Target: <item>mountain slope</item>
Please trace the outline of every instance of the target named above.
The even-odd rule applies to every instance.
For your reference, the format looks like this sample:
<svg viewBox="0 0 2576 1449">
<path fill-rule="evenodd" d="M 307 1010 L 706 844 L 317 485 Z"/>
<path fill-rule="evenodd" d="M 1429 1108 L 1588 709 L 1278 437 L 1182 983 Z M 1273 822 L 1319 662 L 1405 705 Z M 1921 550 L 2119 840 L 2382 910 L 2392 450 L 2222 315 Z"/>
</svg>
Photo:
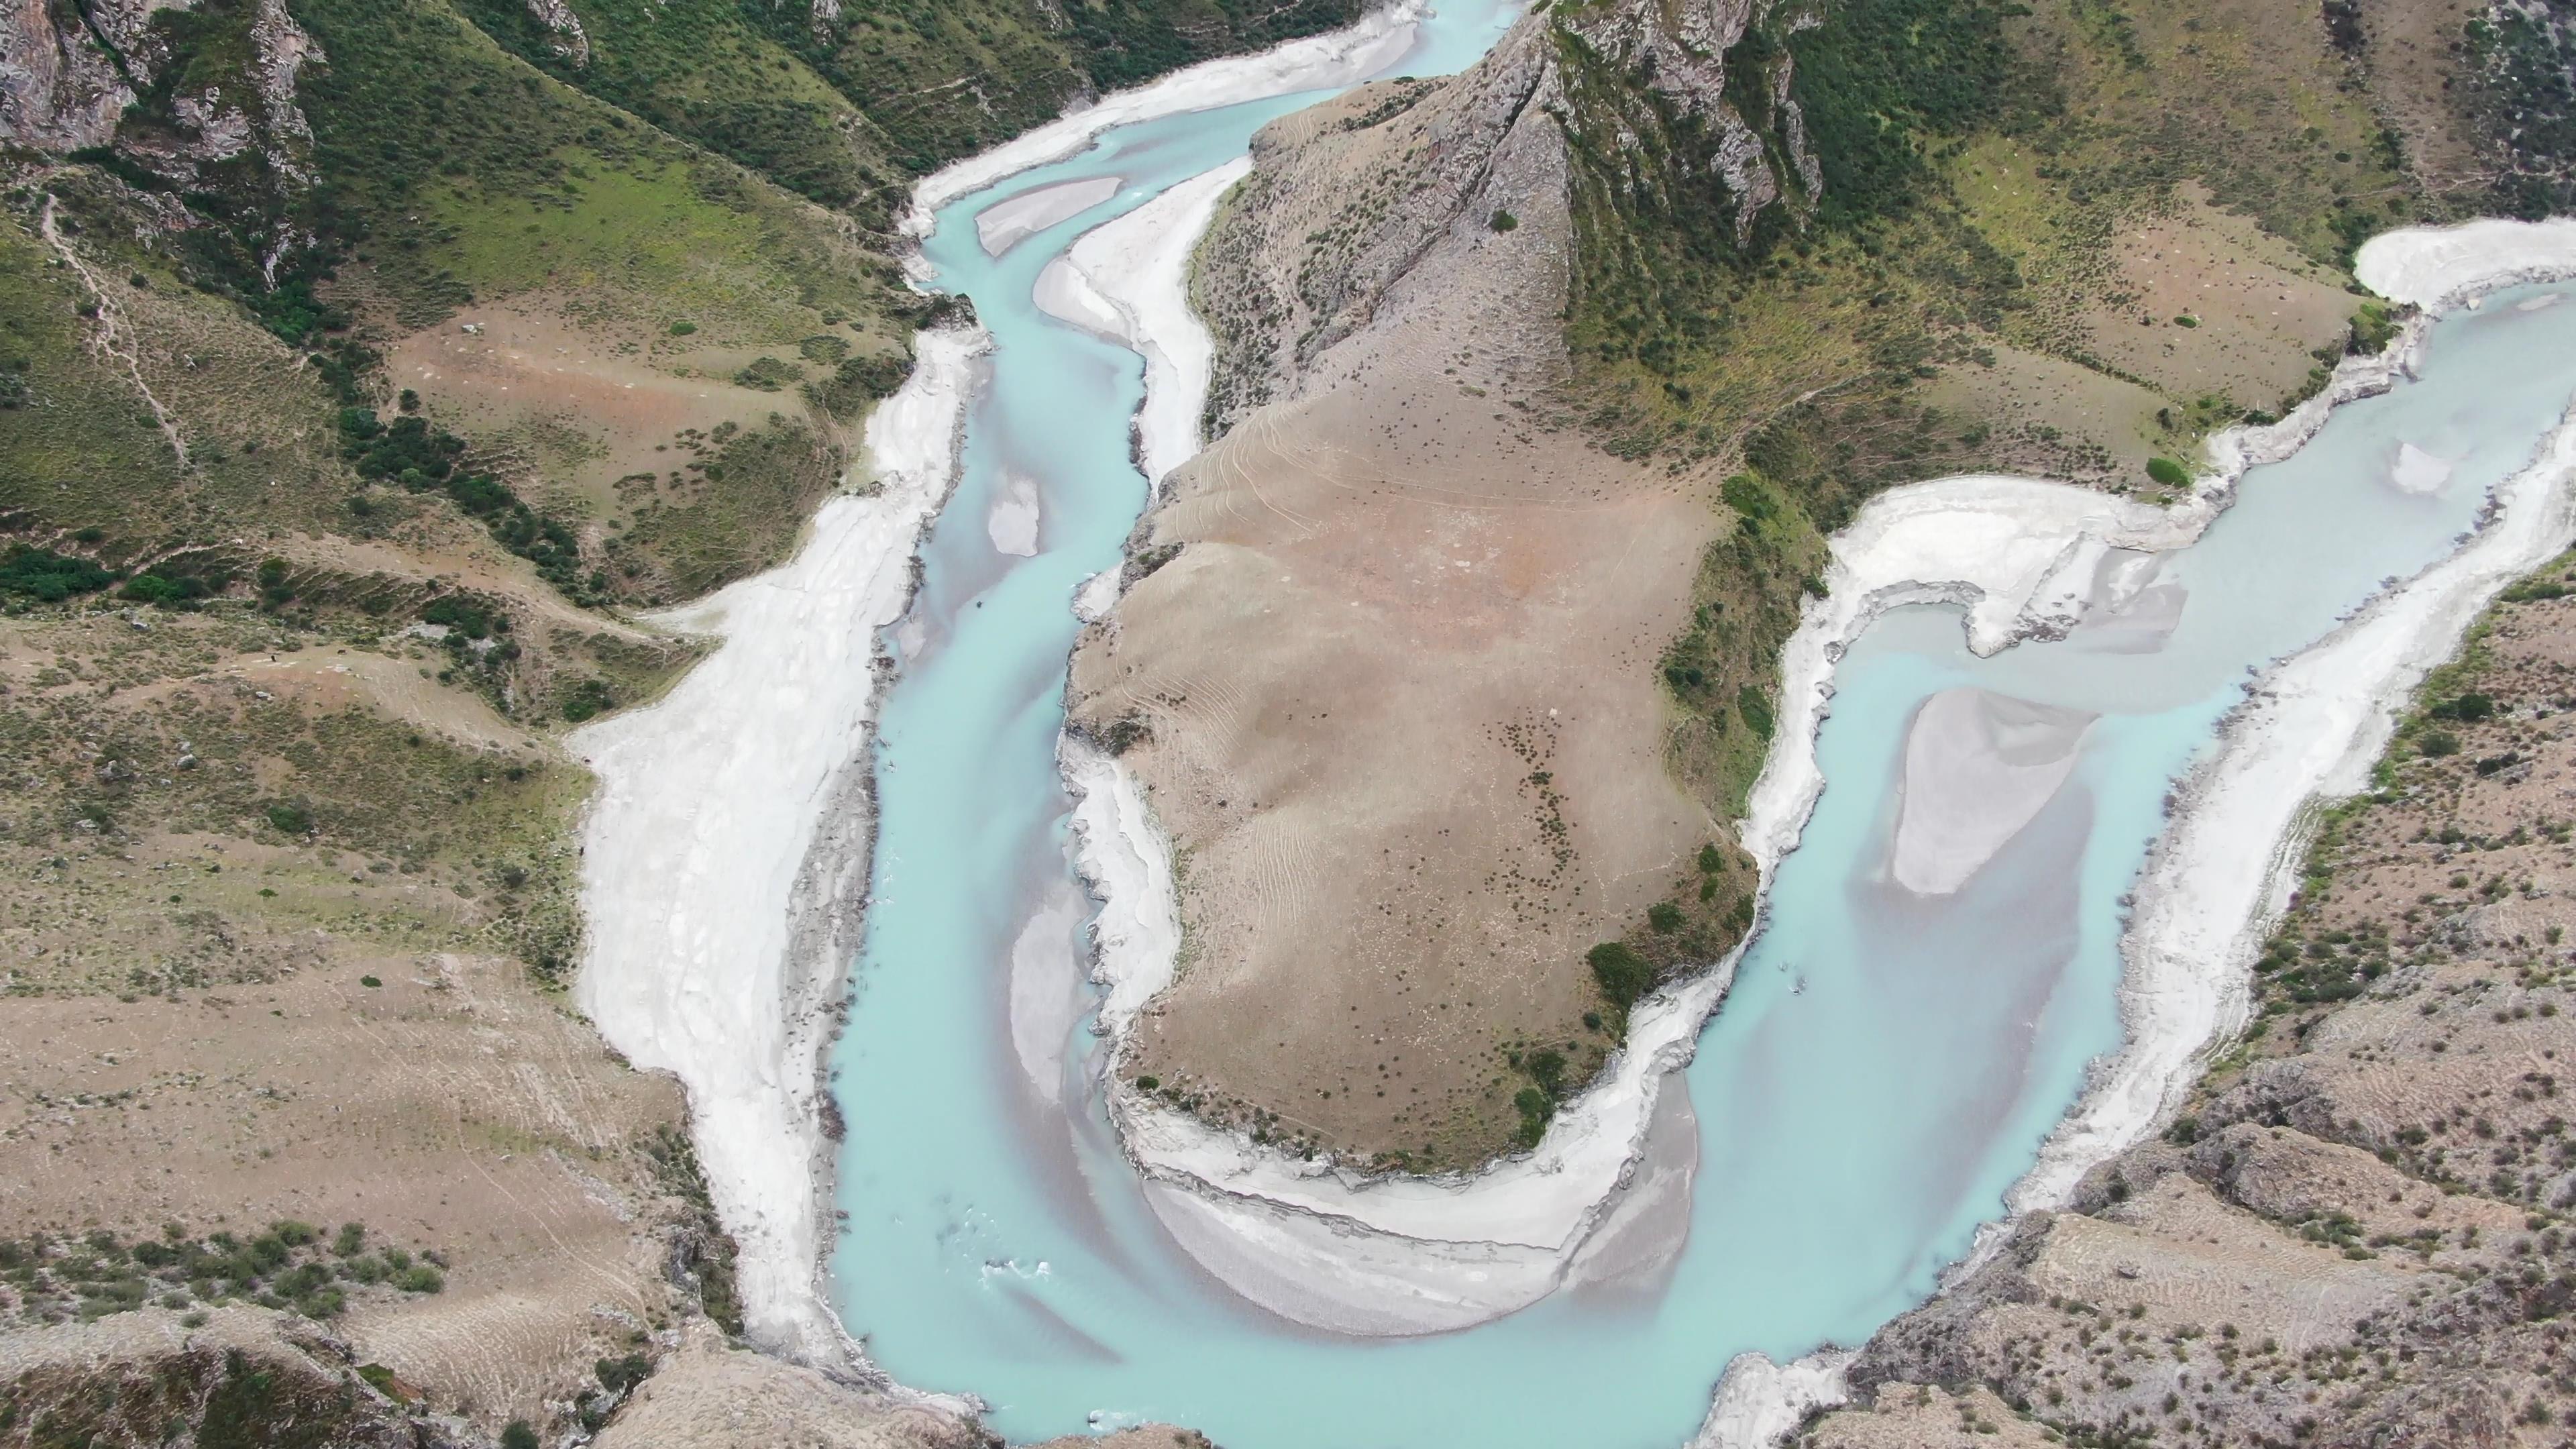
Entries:
<svg viewBox="0 0 2576 1449">
<path fill-rule="evenodd" d="M 365 1411 L 348 1431 L 480 1443 L 521 1417 L 552 1438 L 598 1426 L 668 1354 L 653 1433 L 706 1438 L 750 1382 L 778 1412 L 883 1445 L 969 1441 L 960 1421 L 688 1343 L 738 1327 L 729 1264 L 668 1083 L 634 1073 L 561 1004 L 581 934 L 570 832 L 590 782 L 557 730 L 656 693 L 700 649 L 619 612 L 693 597 L 777 562 L 847 471 L 868 409 L 904 379 L 913 330 L 947 308 L 906 289 L 888 217 L 915 172 L 1050 116 L 1069 100 L 1197 56 L 1339 22 L 1347 4 L 858 5 L 430 0 L 49 0 L 0 8 L 0 732 L 17 775 L 0 823 L 0 863 L 17 883 L 0 934 L 13 965 L 0 1009 L 17 1117 L 0 1137 L 11 1215 L 0 1231 L 0 1356 L 23 1367 L 83 1354 L 87 1320 L 110 1322 L 120 1358 L 90 1379 L 14 1379 L 0 1422 L 114 1437 L 125 1423 L 80 1406 L 137 1375 L 197 1373 L 181 1349 L 203 1315 Z M 234 1425 L 260 1437 L 302 1404 L 303 1377 Z M 321 1319 L 348 1352 L 288 1349 Z"/>
</svg>

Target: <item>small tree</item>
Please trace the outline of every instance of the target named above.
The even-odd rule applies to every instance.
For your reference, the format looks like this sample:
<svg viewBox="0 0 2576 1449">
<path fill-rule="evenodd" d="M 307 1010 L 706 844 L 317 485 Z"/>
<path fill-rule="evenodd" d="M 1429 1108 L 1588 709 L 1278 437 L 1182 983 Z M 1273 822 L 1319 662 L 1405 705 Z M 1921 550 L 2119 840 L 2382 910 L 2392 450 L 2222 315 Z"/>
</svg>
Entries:
<svg viewBox="0 0 2576 1449">
<path fill-rule="evenodd" d="M 1606 942 L 1591 948 L 1586 958 L 1605 996 L 1624 1013 L 1654 983 L 1652 966 L 1631 948 L 1620 942 Z"/>
</svg>

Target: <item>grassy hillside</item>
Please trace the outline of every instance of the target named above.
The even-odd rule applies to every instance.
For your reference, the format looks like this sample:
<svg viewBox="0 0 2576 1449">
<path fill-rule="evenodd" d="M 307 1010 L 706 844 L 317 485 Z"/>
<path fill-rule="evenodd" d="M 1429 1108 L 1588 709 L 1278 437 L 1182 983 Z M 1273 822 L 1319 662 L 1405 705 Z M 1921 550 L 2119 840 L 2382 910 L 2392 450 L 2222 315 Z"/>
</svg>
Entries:
<svg viewBox="0 0 2576 1449">
<path fill-rule="evenodd" d="M 580 39 L 543 22 L 518 0 L 462 0 L 462 13 L 526 62 L 880 231 L 889 226 L 913 177 L 1047 120 L 1084 95 L 1134 84 L 1190 62 L 1348 24 L 1359 12 L 1358 0 L 1095 0 L 1058 7 L 980 0 L 853 5 L 820 15 L 811 7 L 726 0 L 576 0 Z"/>
<path fill-rule="evenodd" d="M 1986 467 L 2036 472 L 2154 496 L 2217 427 L 2276 414 L 2321 384 L 2336 358 L 2385 339 L 2388 315 L 2346 291 L 2351 250 L 2379 229 L 2475 212 L 2564 204 L 2549 155 L 2566 109 L 2565 26 L 2515 12 L 2471 20 L 2445 66 L 2381 70 L 2380 31 L 2285 0 L 2196 0 L 2150 8 L 2099 0 L 1861 0 L 1766 15 L 1727 56 L 1723 96 L 1703 96 L 1603 47 L 1624 41 L 1612 0 L 1581 0 L 1552 10 L 1565 88 L 1577 231 L 1566 334 L 1576 371 L 1568 403 L 1611 453 L 1731 474 L 1715 503 L 1735 517 L 1694 584 L 1694 624 L 1658 661 L 1673 709 L 1672 768 L 1723 817 L 1737 816 L 1767 748 L 1777 653 L 1824 569 L 1824 538 L 1875 491 L 1902 481 Z M 2517 158 L 2491 186 L 2418 173 L 2395 117 L 2408 106 L 2474 122 L 2492 152 Z M 1727 898 L 1685 872 L 1670 898 L 1687 929 L 1641 923 L 1623 944 L 1660 965 L 1732 936 L 1700 904 Z M 1744 197 L 1726 180 L 1723 103 L 1754 135 L 1780 195 L 1738 226 Z"/>
</svg>

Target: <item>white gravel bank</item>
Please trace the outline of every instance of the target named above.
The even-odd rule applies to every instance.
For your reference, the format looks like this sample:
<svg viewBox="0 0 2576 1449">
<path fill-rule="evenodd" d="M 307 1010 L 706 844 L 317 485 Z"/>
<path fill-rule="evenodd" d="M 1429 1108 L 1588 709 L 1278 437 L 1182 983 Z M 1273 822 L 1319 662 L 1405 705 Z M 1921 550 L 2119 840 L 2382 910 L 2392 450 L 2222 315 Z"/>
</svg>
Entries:
<svg viewBox="0 0 2576 1449">
<path fill-rule="evenodd" d="M 673 1072 L 688 1090 L 695 1144 L 715 1208 L 741 1248 L 737 1267 L 747 1329 L 763 1345 L 818 1366 L 846 1367 L 855 1359 L 817 1285 L 829 1188 L 815 1062 L 854 927 L 868 844 L 866 743 L 878 691 L 874 636 L 907 606 L 916 538 L 947 495 L 981 333 L 922 333 L 913 375 L 869 420 L 866 452 L 879 492 L 828 499 L 791 562 L 656 620 L 723 641 L 662 700 L 576 732 L 569 742 L 601 781 L 585 823 L 582 902 L 591 930 L 575 998 L 609 1041 L 640 1068 Z"/>
</svg>

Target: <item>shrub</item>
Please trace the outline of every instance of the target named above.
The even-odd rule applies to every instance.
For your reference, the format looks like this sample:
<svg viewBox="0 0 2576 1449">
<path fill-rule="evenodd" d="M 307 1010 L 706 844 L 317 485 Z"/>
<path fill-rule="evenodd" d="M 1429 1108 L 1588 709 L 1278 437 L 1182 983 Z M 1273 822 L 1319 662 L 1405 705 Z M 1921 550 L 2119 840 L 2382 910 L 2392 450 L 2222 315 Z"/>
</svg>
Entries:
<svg viewBox="0 0 2576 1449">
<path fill-rule="evenodd" d="M 1492 215 L 1490 222 L 1491 229 L 1496 232 L 1508 232 L 1515 229 L 1519 223 L 1516 217 L 1507 210 L 1497 210 Z"/>
<path fill-rule="evenodd" d="M 2167 457 L 2157 456 L 2147 460 L 2146 471 L 2151 480 L 2165 487 L 2181 487 L 2190 482 L 2190 472 L 2180 463 Z"/>
<path fill-rule="evenodd" d="M 1680 907 L 1670 902 L 1657 902 L 1648 909 L 1648 920 L 1651 929 L 1658 933 L 1668 934 L 1679 929 L 1683 922 L 1683 913 Z"/>
<path fill-rule="evenodd" d="M 281 802 L 267 807 L 264 813 L 268 823 L 282 833 L 292 835 L 305 834 L 313 828 L 313 819 L 309 810 L 300 804 L 289 802 Z"/>
<path fill-rule="evenodd" d="M 1740 687 L 1737 702 L 1738 712 L 1758 737 L 1767 741 L 1773 733 L 1775 722 L 1770 703 L 1756 687 L 1748 684 Z"/>
<path fill-rule="evenodd" d="M 1561 1099 L 1564 1091 L 1564 1073 L 1567 1063 L 1562 1053 L 1552 1048 L 1532 1052 L 1524 1059 L 1524 1069 L 1541 1090 L 1552 1100 Z"/>
<path fill-rule="evenodd" d="M 1647 961 L 1622 942 L 1606 942 L 1591 948 L 1585 957 L 1606 997 L 1624 1013 L 1653 983 L 1653 969 Z"/>
<path fill-rule="evenodd" d="M 493 632 L 506 630 L 506 621 L 497 618 L 472 600 L 453 595 L 433 599 L 422 608 L 420 616 L 423 622 L 446 627 L 468 639 L 481 639 Z"/>
<path fill-rule="evenodd" d="M 799 380 L 803 374 L 801 366 L 764 354 L 734 374 L 734 382 L 743 387 L 766 391 L 777 391 L 789 383 Z"/>
<path fill-rule="evenodd" d="M 1514 1097 L 1514 1105 L 1522 1119 L 1516 1135 L 1521 1145 L 1534 1147 L 1543 1137 L 1546 1126 L 1555 1109 L 1555 1102 L 1548 1094 L 1536 1087 L 1528 1087 L 1520 1090 Z"/>
<path fill-rule="evenodd" d="M 94 561 L 55 554 L 47 550 L 23 546 L 14 547 L 0 566 L 0 593 L 20 594 L 48 603 L 59 603 L 75 594 L 97 592 L 115 581 L 115 575 Z"/>
<path fill-rule="evenodd" d="M 1722 486 L 1722 496 L 1727 507 L 1749 521 L 1757 523 L 1771 519 L 1777 512 L 1778 502 L 1752 475 L 1740 473 L 1726 479 Z"/>
<path fill-rule="evenodd" d="M 400 1271 L 393 1280 L 395 1286 L 404 1292 L 422 1294 L 436 1294 L 444 1289 L 443 1275 L 435 1268 L 426 1264 L 416 1264 Z"/>
<path fill-rule="evenodd" d="M 533 1427 L 526 1420 L 512 1420 L 505 1426 L 499 1441 L 501 1449 L 541 1449 L 540 1441 Z"/>
<path fill-rule="evenodd" d="M 2493 715 L 2495 707 L 2492 697 L 2483 693 L 2469 691 L 2451 700 L 2434 704 L 2427 712 L 2431 718 L 2469 723 L 2484 721 Z"/>
<path fill-rule="evenodd" d="M 594 1372 L 604 1388 L 612 1392 L 622 1391 L 640 1382 L 651 1373 L 651 1364 L 643 1356 L 631 1354 L 619 1359 L 599 1359 Z"/>
<path fill-rule="evenodd" d="M 2460 748 L 2460 742 L 2456 736 L 2445 731 L 2435 730 L 2424 734 L 2418 742 L 2419 751 L 2425 758 L 2441 758 L 2457 754 Z"/>
<path fill-rule="evenodd" d="M 685 336 L 693 334 L 698 330 L 695 323 L 684 320 L 671 322 L 668 330 L 671 336 Z"/>
<path fill-rule="evenodd" d="M 580 680 L 567 692 L 559 708 L 566 722 L 581 723 L 614 706 L 616 702 L 605 681 L 593 677 Z"/>
<path fill-rule="evenodd" d="M 1700 848 L 1697 858 L 1697 867 L 1702 874 L 1715 874 L 1721 869 L 1723 861 L 1720 851 L 1712 842 Z"/>
</svg>

